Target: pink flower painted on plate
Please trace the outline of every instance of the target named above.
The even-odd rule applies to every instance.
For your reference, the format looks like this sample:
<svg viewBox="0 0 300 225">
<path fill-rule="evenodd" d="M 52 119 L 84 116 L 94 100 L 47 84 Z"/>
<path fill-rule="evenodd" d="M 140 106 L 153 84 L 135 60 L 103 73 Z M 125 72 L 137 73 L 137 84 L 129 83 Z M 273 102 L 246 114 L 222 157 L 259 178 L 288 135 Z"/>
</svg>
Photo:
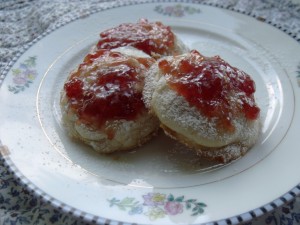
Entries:
<svg viewBox="0 0 300 225">
<path fill-rule="evenodd" d="M 13 83 L 17 85 L 25 85 L 27 81 L 27 79 L 23 76 L 17 76 L 13 78 Z"/>
<path fill-rule="evenodd" d="M 183 205 L 181 203 L 172 201 L 173 202 L 167 202 L 164 207 L 165 210 L 167 214 L 171 215 L 175 215 L 180 214 L 183 212 Z"/>
</svg>

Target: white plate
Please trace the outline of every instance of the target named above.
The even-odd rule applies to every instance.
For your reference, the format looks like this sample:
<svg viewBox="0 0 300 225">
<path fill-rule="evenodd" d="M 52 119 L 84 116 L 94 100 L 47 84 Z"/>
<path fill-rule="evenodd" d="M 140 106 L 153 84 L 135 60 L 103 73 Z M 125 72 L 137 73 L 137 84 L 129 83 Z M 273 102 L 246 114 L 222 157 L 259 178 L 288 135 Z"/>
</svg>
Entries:
<svg viewBox="0 0 300 225">
<path fill-rule="evenodd" d="M 165 3 L 152 1 L 148 3 L 110 8 L 65 25 L 38 38 L 15 62 L 5 75 L 0 92 L 1 153 L 12 170 L 30 188 L 56 206 L 80 216 L 89 221 L 93 220 L 99 223 L 112 223 L 116 221 L 139 224 L 175 224 L 182 223 L 197 224 L 215 221 L 236 223 L 240 221 L 245 221 L 272 209 L 293 197 L 300 181 L 300 153 L 298 145 L 300 122 L 299 104 L 300 96 L 300 54 L 300 45 L 290 37 L 273 27 L 254 18 L 231 11 L 210 6 L 184 2 L 180 3 Z M 161 134 L 148 144 L 133 151 L 105 156 L 94 153 L 89 147 L 69 139 L 62 128 L 60 119 L 59 94 L 68 73 L 80 62 L 91 46 L 95 44 L 101 31 L 124 22 L 135 22 L 140 18 L 146 18 L 152 21 L 160 21 L 171 26 L 174 32 L 192 49 L 197 49 L 206 56 L 219 55 L 233 65 L 242 69 L 252 76 L 257 86 L 256 99 L 261 109 L 262 133 L 256 145 L 242 158 L 226 166 L 209 164 L 195 159 L 193 155 L 183 152 L 183 147 Z"/>
</svg>

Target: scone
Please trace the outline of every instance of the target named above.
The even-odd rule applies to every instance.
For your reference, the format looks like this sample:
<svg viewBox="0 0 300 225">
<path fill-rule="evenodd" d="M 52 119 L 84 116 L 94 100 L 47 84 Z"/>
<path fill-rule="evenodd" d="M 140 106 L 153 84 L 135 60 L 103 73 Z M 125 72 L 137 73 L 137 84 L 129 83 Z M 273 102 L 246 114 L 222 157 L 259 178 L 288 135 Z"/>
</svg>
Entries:
<svg viewBox="0 0 300 225">
<path fill-rule="evenodd" d="M 172 55 L 176 55 L 184 53 L 188 51 L 187 47 L 185 46 L 173 32 L 169 26 L 165 26 L 160 22 L 149 22 L 145 19 L 141 19 L 136 23 L 123 23 L 118 26 L 104 31 L 100 33 L 100 39 L 97 44 L 96 49 L 112 49 L 124 46 L 131 46 L 140 50 L 144 52 L 154 58 L 157 59 L 163 56 Z"/>
<path fill-rule="evenodd" d="M 211 160 L 222 163 L 227 163 L 244 155 L 256 142 L 260 129 L 260 123 L 259 118 L 260 110 L 254 100 L 255 85 L 254 81 L 244 72 L 230 65 L 218 56 L 212 57 L 206 57 L 194 50 L 189 53 L 177 56 L 171 56 L 162 58 L 152 65 L 146 76 L 146 81 L 143 93 L 146 106 L 157 116 L 165 133 L 175 139 L 196 150 L 199 155 Z"/>
<path fill-rule="evenodd" d="M 156 117 L 150 114 L 146 108 L 142 99 L 142 92 L 144 85 L 144 79 L 145 73 L 155 60 L 142 52 L 135 49 L 127 48 L 119 48 L 112 51 L 108 50 L 100 50 L 86 56 L 83 62 L 72 72 L 65 83 L 61 96 L 61 104 L 62 118 L 64 126 L 71 137 L 78 139 L 93 147 L 97 151 L 103 153 L 110 153 L 116 151 L 127 150 L 139 146 L 149 140 L 159 127 L 159 125 Z"/>
</svg>

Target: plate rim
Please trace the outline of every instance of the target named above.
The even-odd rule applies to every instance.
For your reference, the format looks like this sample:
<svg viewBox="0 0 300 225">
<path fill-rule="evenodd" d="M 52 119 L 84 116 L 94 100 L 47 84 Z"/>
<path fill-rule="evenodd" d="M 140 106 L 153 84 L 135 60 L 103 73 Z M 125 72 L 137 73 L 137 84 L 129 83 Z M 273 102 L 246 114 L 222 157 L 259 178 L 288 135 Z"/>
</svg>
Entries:
<svg viewBox="0 0 300 225">
<path fill-rule="evenodd" d="M 3 145 L 0 138 L 0 160 L 4 166 L 16 179 L 18 181 L 33 194 L 37 197 L 56 208 L 60 209 L 63 213 L 67 213 L 81 219 L 86 222 L 90 222 L 100 224 L 112 224 L 116 223 L 121 224 L 138 224 L 132 222 L 131 223 L 109 219 L 95 215 L 90 214 L 68 205 L 46 193 L 35 185 L 18 169 L 10 158 L 5 145 Z M 300 39 L 290 31 L 285 29 L 276 23 L 272 21 L 256 15 L 251 12 L 247 12 L 236 9 L 230 5 L 226 6 L 217 3 L 209 2 L 200 2 L 192 0 L 146 0 L 140 1 L 136 0 L 132 1 L 112 2 L 108 0 L 101 3 L 111 3 L 111 5 L 105 5 L 98 8 L 87 11 L 84 17 L 85 17 L 108 10 L 127 6 L 138 5 L 153 3 L 179 3 L 196 4 L 210 6 L 235 12 L 251 17 L 274 27 L 286 34 L 300 44 Z M 300 196 L 300 183 L 289 191 L 276 199 L 264 205 L 245 213 L 220 220 L 207 223 L 216 225 L 220 224 L 238 224 L 244 222 L 248 222 L 251 220 L 271 212 L 285 204 L 289 203 L 298 196 Z M 7 64 L 1 72 L 0 77 L 0 89 L 8 73 L 20 57 L 32 46 L 43 38 L 62 27 L 67 25 L 72 22 L 82 18 L 82 15 L 74 15 L 66 21 L 48 29 L 33 40 L 23 46 Z"/>
</svg>

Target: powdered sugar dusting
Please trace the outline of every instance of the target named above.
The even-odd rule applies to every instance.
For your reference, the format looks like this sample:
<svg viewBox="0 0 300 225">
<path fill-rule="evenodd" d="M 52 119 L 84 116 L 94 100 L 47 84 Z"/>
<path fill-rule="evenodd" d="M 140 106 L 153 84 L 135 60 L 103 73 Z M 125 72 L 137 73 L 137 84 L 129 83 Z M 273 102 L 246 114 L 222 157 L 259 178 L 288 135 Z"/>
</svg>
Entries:
<svg viewBox="0 0 300 225">
<path fill-rule="evenodd" d="M 247 150 L 255 143 L 259 133 L 260 127 L 259 119 L 253 120 L 246 119 L 244 115 L 240 113 L 233 117 L 232 118 L 232 123 L 235 128 L 234 132 L 225 132 L 218 127 L 218 121 L 216 117 L 209 118 L 203 115 L 196 107 L 192 106 L 186 101 L 184 97 L 180 95 L 169 86 L 165 76 L 162 73 L 158 66 L 159 61 L 150 68 L 150 69 L 146 75 L 146 82 L 143 94 L 146 105 L 148 107 L 158 116 L 162 124 L 178 134 L 180 140 L 184 142 L 193 147 L 197 146 L 202 148 L 199 154 L 205 157 L 212 158 L 222 157 L 222 161 L 226 162 L 244 155 Z M 231 96 L 231 100 L 233 104 L 240 104 L 237 100 L 239 96 Z M 165 60 L 171 60 L 173 57 L 166 57 Z M 172 137 L 172 132 L 168 134 Z"/>
</svg>

